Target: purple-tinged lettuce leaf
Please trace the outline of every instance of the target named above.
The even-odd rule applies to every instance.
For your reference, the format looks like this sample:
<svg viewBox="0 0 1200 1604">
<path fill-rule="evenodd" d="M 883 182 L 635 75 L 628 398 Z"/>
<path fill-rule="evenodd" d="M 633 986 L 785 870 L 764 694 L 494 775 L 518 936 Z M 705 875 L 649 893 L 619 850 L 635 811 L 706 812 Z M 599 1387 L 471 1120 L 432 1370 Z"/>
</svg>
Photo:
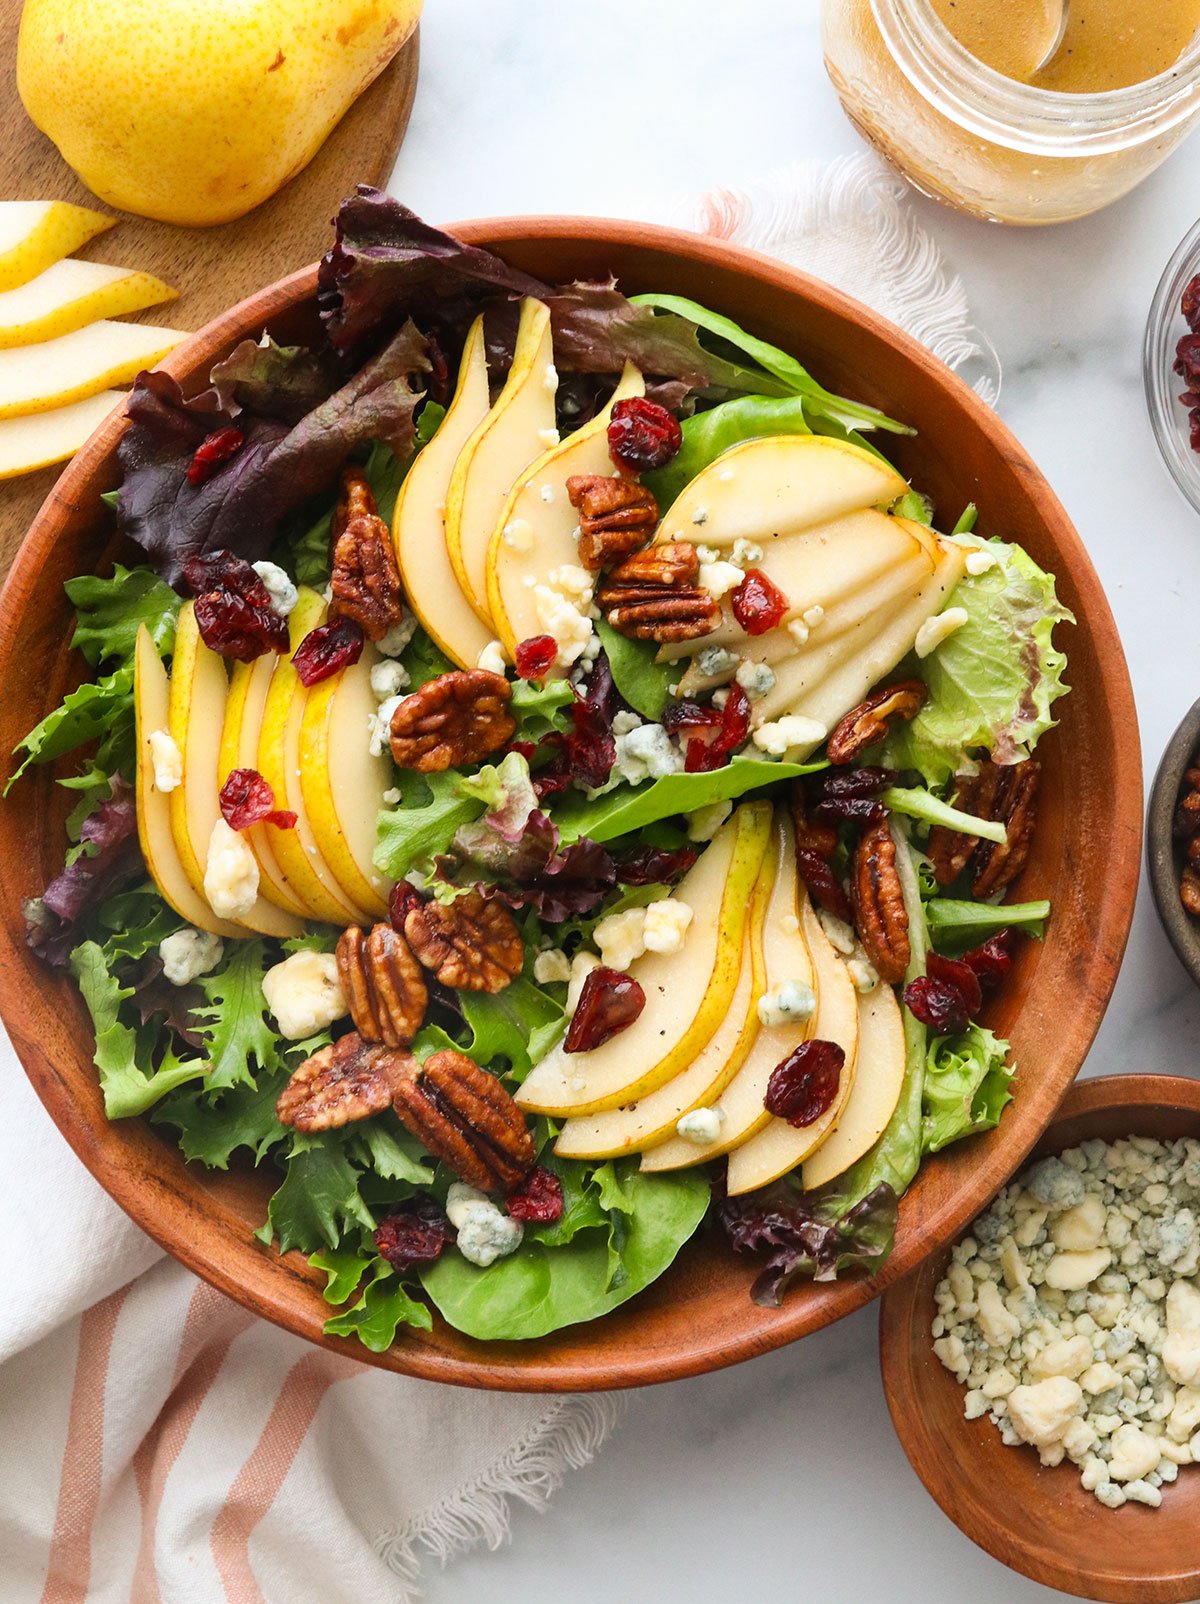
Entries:
<svg viewBox="0 0 1200 1604">
<path fill-rule="evenodd" d="M 79 937 L 79 923 L 89 909 L 126 886 L 144 871 L 136 834 L 136 813 L 132 790 L 119 775 L 113 778 L 110 796 L 101 801 L 81 826 L 80 838 L 84 849 L 47 887 L 41 896 L 25 904 L 28 943 L 48 964 L 63 966 Z"/>
<path fill-rule="evenodd" d="M 480 827 L 496 833 L 507 845 L 514 846 L 520 843 L 531 814 L 537 809 L 538 799 L 531 780 L 528 762 L 519 752 L 509 752 L 499 766 L 487 765 L 471 776 L 460 778 L 459 791 L 485 803 L 489 810 L 478 823 Z"/>
<path fill-rule="evenodd" d="M 242 341 L 229 356 L 211 369 L 210 382 L 221 410 L 233 418 L 243 410 L 294 425 L 331 395 L 339 386 L 339 366 L 329 353 L 302 346 L 281 346 L 267 336 L 262 343 L 249 339 Z"/>
<path fill-rule="evenodd" d="M 232 422 L 215 388 L 186 401 L 177 382 L 162 372 L 140 374 L 127 404 L 131 422 L 118 448 L 123 477 L 117 507 L 119 529 L 146 552 L 153 567 L 173 586 L 179 583 L 184 562 L 195 555 L 225 548 L 251 561 L 267 556 L 283 517 L 316 493 L 330 490 L 349 453 L 369 441 L 383 440 L 402 461 L 410 454 L 415 436 L 414 412 L 424 393 L 412 381 L 429 370 L 427 341 L 410 322 L 345 384 L 291 426 L 278 419 L 240 413 L 237 423 L 245 443 L 200 485 L 189 484 L 186 470 L 205 435 Z"/>
<path fill-rule="evenodd" d="M 474 886 L 485 895 L 497 897 L 512 909 L 533 908 L 543 920 L 556 924 L 571 916 L 591 912 L 616 885 L 616 872 L 611 858 L 604 848 L 585 838 L 560 851 L 558 829 L 546 814 L 537 809 L 528 815 L 518 840 L 511 841 L 484 818 L 461 826 L 455 833 L 448 853 L 437 859 L 438 878 L 453 886 Z"/>
<path fill-rule="evenodd" d="M 897 1195 L 890 1185 L 882 1183 L 840 1216 L 818 1193 L 804 1194 L 786 1179 L 753 1193 L 721 1199 L 716 1212 L 736 1253 L 769 1251 L 769 1258 L 751 1290 L 752 1301 L 766 1307 L 779 1307 L 786 1286 L 801 1275 L 820 1281 L 834 1280 L 843 1270 L 855 1268 L 877 1270 L 892 1250 L 897 1216 Z"/>
</svg>

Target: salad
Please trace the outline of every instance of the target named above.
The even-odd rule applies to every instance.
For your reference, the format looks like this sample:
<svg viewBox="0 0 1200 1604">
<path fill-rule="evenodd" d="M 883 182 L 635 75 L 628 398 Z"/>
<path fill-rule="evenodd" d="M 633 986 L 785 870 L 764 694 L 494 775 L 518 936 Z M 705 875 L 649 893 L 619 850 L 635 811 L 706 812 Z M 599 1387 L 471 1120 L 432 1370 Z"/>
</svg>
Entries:
<svg viewBox="0 0 1200 1604">
<path fill-rule="evenodd" d="M 50 761 L 73 798 L 64 871 L 27 908 L 28 940 L 49 965 L 68 966 L 94 1019 L 97 1069 L 109 1118 L 150 1117 L 200 1165 L 257 1164 L 279 1173 L 260 1235 L 265 1250 L 300 1251 L 327 1277 L 328 1329 L 383 1351 L 403 1325 L 430 1328 L 433 1312 L 478 1339 L 526 1339 L 605 1314 L 657 1279 L 704 1221 L 759 1265 L 754 1298 L 775 1305 L 791 1281 L 877 1267 L 890 1251 L 899 1199 L 929 1154 L 998 1122 L 1010 1097 L 1008 1047 L 977 1020 L 1024 938 L 1042 935 L 1049 904 L 1013 899 L 1036 822 L 1039 742 L 1065 689 L 1054 580 L 999 531 L 976 531 L 973 507 L 948 509 L 950 534 L 877 446 L 906 425 L 824 389 L 795 358 L 675 294 L 626 295 L 612 279 L 551 286 L 435 229 L 376 190 L 345 201 L 320 276 L 321 335 L 306 346 L 244 341 L 190 397 L 165 373 L 142 373 L 129 399 L 119 489 L 103 498 L 125 550 L 112 572 L 68 584 L 86 678 L 23 740 L 10 781 Z"/>
</svg>

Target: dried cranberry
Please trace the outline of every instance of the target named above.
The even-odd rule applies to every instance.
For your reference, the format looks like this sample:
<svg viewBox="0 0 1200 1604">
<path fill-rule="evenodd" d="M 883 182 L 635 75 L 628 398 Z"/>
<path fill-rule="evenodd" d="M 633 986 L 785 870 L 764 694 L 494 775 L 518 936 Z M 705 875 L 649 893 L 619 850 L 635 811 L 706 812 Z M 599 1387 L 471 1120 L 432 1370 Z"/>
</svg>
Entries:
<svg viewBox="0 0 1200 1604">
<path fill-rule="evenodd" d="M 887 815 L 887 810 L 879 798 L 846 796 L 827 798 L 815 804 L 812 813 L 813 818 L 821 822 L 831 822 L 837 820 L 874 824 L 882 821 Z"/>
<path fill-rule="evenodd" d="M 682 432 L 678 420 L 664 406 L 641 397 L 618 400 L 612 408 L 607 434 L 610 457 L 618 465 L 634 472 L 662 468 L 677 455 L 682 445 Z"/>
<path fill-rule="evenodd" d="M 797 846 L 796 852 L 798 873 L 812 897 L 820 907 L 848 923 L 853 923 L 853 910 L 846 892 L 827 858 L 814 849 Z"/>
<path fill-rule="evenodd" d="M 601 965 L 590 971 L 586 978 L 564 1042 L 564 1052 L 575 1053 L 593 1050 L 630 1025 L 640 1016 L 645 1004 L 645 995 L 639 983 L 627 974 Z"/>
<path fill-rule="evenodd" d="M 903 1001 L 914 1017 L 940 1035 L 953 1035 L 962 1033 L 969 1024 L 967 1002 L 961 990 L 954 984 L 927 975 L 915 979 L 906 986 L 903 993 Z"/>
<path fill-rule="evenodd" d="M 523 740 L 512 740 L 505 751 L 515 753 L 524 757 L 528 761 L 532 758 L 537 749 L 537 743 Z"/>
<path fill-rule="evenodd" d="M 212 432 L 205 437 L 195 452 L 187 472 L 187 481 L 194 486 L 199 486 L 206 482 L 221 464 L 230 459 L 244 445 L 244 435 L 240 429 L 230 426 Z"/>
<path fill-rule="evenodd" d="M 735 618 L 749 636 L 758 636 L 764 634 L 779 624 L 787 611 L 789 603 L 783 592 L 760 570 L 751 569 L 746 571 L 745 577 L 731 595 L 731 605 Z"/>
<path fill-rule="evenodd" d="M 276 809 L 273 788 L 256 769 L 244 768 L 232 770 L 219 791 L 220 811 L 227 824 L 234 830 L 241 831 L 255 823 L 266 822 L 282 829 L 294 828 L 298 817 L 294 811 Z"/>
<path fill-rule="evenodd" d="M 833 768 L 809 778 L 808 797 L 815 802 L 828 802 L 877 796 L 886 788 L 896 782 L 896 771 L 882 767 L 865 765 L 853 768 Z"/>
<path fill-rule="evenodd" d="M 195 616 L 200 635 L 210 650 L 239 661 L 252 661 L 269 650 L 283 653 L 288 647 L 288 623 L 271 608 L 268 590 L 249 563 L 224 548 L 194 556 L 183 564 L 183 575 L 195 598 Z"/>
<path fill-rule="evenodd" d="M 364 644 L 363 630 L 356 620 L 339 616 L 309 631 L 292 657 L 292 663 L 302 684 L 311 687 L 359 660 Z"/>
<path fill-rule="evenodd" d="M 803 1042 L 773 1070 L 767 1084 L 763 1105 L 770 1113 L 799 1128 L 810 1125 L 830 1108 L 837 1095 L 845 1059 L 843 1047 L 831 1041 L 815 1039 Z"/>
<path fill-rule="evenodd" d="M 525 639 L 517 645 L 514 656 L 516 669 L 520 678 L 529 681 L 540 681 L 554 664 L 558 654 L 558 643 L 549 633 Z"/>
<path fill-rule="evenodd" d="M 396 1271 L 402 1275 L 419 1265 L 431 1263 L 437 1260 L 446 1244 L 453 1239 L 453 1230 L 444 1212 L 431 1198 L 419 1198 L 401 1210 L 387 1216 L 381 1221 L 374 1234 L 374 1241 L 380 1253 Z"/>
<path fill-rule="evenodd" d="M 694 738 L 689 741 L 685 752 L 685 771 L 690 772 L 708 772 L 725 766 L 732 752 L 744 743 L 749 732 L 750 720 L 750 705 L 748 696 L 740 686 L 735 685 L 729 688 L 727 699 L 721 713 L 721 724 L 715 739 L 707 742 L 700 738 Z"/>
<path fill-rule="evenodd" d="M 980 946 L 962 955 L 962 963 L 970 968 L 977 977 L 982 991 L 986 994 L 995 989 L 1008 974 L 1013 960 L 1014 931 L 1005 928 Z"/>
<path fill-rule="evenodd" d="M 926 968 L 927 975 L 936 980 L 956 987 L 961 994 L 969 1017 L 975 1017 L 982 1005 L 982 993 L 980 981 L 973 968 L 964 961 L 946 957 L 931 951 L 928 956 Z"/>
<path fill-rule="evenodd" d="M 669 733 L 710 727 L 717 728 L 722 724 L 722 714 L 720 709 L 710 704 L 701 704 L 694 701 L 686 700 L 671 704 L 664 710 L 661 720 L 663 728 Z"/>
<path fill-rule="evenodd" d="M 558 1220 L 563 1213 L 564 1203 L 562 1183 L 558 1176 L 539 1165 L 505 1200 L 505 1206 L 510 1216 L 525 1223 L 536 1224 L 550 1224 Z"/>
<path fill-rule="evenodd" d="M 406 916 L 414 908 L 423 905 L 426 899 L 407 879 L 400 879 L 393 887 L 389 896 L 389 920 L 395 930 L 402 933 Z"/>
<path fill-rule="evenodd" d="M 699 857 L 697 849 L 685 846 L 675 850 L 644 847 L 617 861 L 615 865 L 617 881 L 628 886 L 641 886 L 673 883 L 691 868 Z"/>
<path fill-rule="evenodd" d="M 1187 379 L 1191 384 L 1200 374 L 1200 332 L 1181 336 L 1176 345 L 1176 358 L 1172 368 L 1176 374 Z"/>
<path fill-rule="evenodd" d="M 1194 276 L 1184 289 L 1181 300 L 1181 312 L 1190 329 L 1195 333 L 1200 334 L 1200 275 Z"/>
</svg>

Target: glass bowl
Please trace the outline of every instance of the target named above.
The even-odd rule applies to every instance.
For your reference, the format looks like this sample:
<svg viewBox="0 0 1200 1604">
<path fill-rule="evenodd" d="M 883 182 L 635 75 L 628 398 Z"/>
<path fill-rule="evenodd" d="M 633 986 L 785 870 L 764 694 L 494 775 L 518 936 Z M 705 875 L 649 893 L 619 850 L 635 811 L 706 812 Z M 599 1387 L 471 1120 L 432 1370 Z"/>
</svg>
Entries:
<svg viewBox="0 0 1200 1604">
<path fill-rule="evenodd" d="M 1143 348 L 1143 377 L 1146 402 L 1152 429 L 1164 462 L 1179 489 L 1196 511 L 1200 513 L 1200 454 L 1191 449 L 1188 409 L 1177 399 L 1184 382 L 1173 370 L 1177 340 L 1189 331 L 1179 308 L 1183 289 L 1200 270 L 1200 222 L 1195 223 L 1182 240 L 1169 260 L 1155 291 L 1146 326 Z"/>
</svg>

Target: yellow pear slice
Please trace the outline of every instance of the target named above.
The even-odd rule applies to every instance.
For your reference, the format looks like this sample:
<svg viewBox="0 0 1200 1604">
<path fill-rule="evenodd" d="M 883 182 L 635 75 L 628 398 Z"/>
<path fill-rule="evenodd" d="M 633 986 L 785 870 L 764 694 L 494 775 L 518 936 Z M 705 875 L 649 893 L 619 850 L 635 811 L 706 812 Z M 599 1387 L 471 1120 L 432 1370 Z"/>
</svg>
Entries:
<svg viewBox="0 0 1200 1604">
<path fill-rule="evenodd" d="M 919 563 L 930 573 L 937 558 L 902 522 L 870 508 L 811 529 L 763 543 L 763 558 L 752 566 L 767 575 L 789 601 L 780 625 L 759 637 L 749 637 L 737 622 L 727 598 L 720 627 L 703 637 L 662 648 L 658 660 L 671 661 L 694 655 L 711 645 L 728 645 L 743 655 L 766 641 L 795 643 L 787 633 L 787 625 L 816 605 L 828 614 L 873 584 L 883 582 L 907 564 Z"/>
<path fill-rule="evenodd" d="M 148 870 L 162 898 L 184 919 L 197 928 L 232 939 L 249 939 L 250 930 L 217 918 L 203 895 L 197 892 L 180 859 L 171 828 L 170 797 L 176 793 L 159 792 L 155 784 L 154 764 L 148 744 L 151 733 L 168 730 L 169 680 L 145 624 L 139 627 L 135 652 L 136 802 L 139 841 Z"/>
<path fill-rule="evenodd" d="M 555 425 L 556 372 L 554 368 L 549 309 L 536 299 L 526 299 L 522 305 L 514 353 L 507 379 L 493 406 L 465 443 L 454 465 L 447 493 L 445 522 L 446 542 L 454 572 L 464 597 L 494 636 L 495 630 L 487 605 L 487 552 L 492 533 L 514 482 L 536 457 L 558 440 Z"/>
<path fill-rule="evenodd" d="M 864 508 L 886 506 L 908 491 L 907 483 L 896 471 L 873 454 L 853 444 L 815 435 L 781 435 L 750 440 L 727 450 L 692 480 L 668 510 L 656 535 L 656 543 L 680 540 L 726 548 L 742 537 L 762 544 Z"/>
<path fill-rule="evenodd" d="M 791 979 L 811 987 L 817 998 L 818 1013 L 805 1022 L 760 1028 L 745 1060 L 716 1101 L 724 1116 L 717 1139 L 704 1147 L 677 1136 L 644 1154 L 641 1168 L 646 1171 L 660 1171 L 687 1167 L 727 1153 L 764 1127 L 770 1118 L 763 1103 L 769 1077 L 777 1065 L 814 1034 L 820 1007 L 820 976 L 813 963 L 800 919 L 799 904 L 808 902 L 797 875 L 793 828 L 783 809 L 778 811 L 773 823 L 774 861 L 778 864 L 763 925 L 764 991 Z"/>
<path fill-rule="evenodd" d="M 874 631 L 868 643 L 810 690 L 805 677 L 808 666 L 802 658 L 782 660 L 776 667 L 776 685 L 753 705 L 752 719 L 755 725 L 789 714 L 800 714 L 830 729 L 912 650 L 920 625 L 944 607 L 963 575 L 968 548 L 946 541 L 938 567 L 920 589 L 874 628 L 869 620 L 862 628 Z M 798 749 L 805 757 L 820 744 L 819 740 Z"/>
<path fill-rule="evenodd" d="M 762 928 L 775 877 L 775 854 L 769 850 L 764 858 L 747 923 L 740 976 L 729 1010 L 713 1036 L 692 1062 L 662 1086 L 630 1105 L 591 1116 L 568 1119 L 555 1144 L 555 1153 L 563 1158 L 612 1157 L 645 1150 L 674 1136 L 678 1119 L 690 1110 L 711 1105 L 741 1067 L 758 1033 L 757 1003 L 765 988 Z"/>
<path fill-rule="evenodd" d="M 100 319 L 117 318 L 175 298 L 178 293 L 150 274 L 84 260 L 68 259 L 57 262 L 23 285 L 0 294 L 0 350 L 47 341 Z"/>
<path fill-rule="evenodd" d="M 289 654 L 276 657 L 263 708 L 256 767 L 273 789 L 276 806 L 298 814 L 294 830 L 277 830 L 271 843 L 279 866 L 289 886 L 314 919 L 343 926 L 371 924 L 371 919 L 346 896 L 320 851 L 305 805 L 301 784 L 300 731 L 307 693 L 290 659 L 308 633 L 325 619 L 325 603 L 318 593 L 301 586 L 297 603 L 289 617 Z M 369 738 L 364 728 L 364 745 Z"/>
<path fill-rule="evenodd" d="M 845 1057 L 836 1098 L 828 1110 L 808 1126 L 796 1127 L 770 1115 L 765 1126 L 730 1153 L 727 1180 L 730 1196 L 760 1188 L 795 1167 L 810 1155 L 837 1125 L 852 1092 L 856 1076 L 858 1040 L 858 999 L 845 965 L 828 940 L 807 896 L 803 897 L 802 926 L 818 978 L 818 1008 L 812 1035 L 818 1040 L 834 1042 L 842 1047 Z"/>
<path fill-rule="evenodd" d="M 901 1095 L 906 1065 L 906 1047 L 901 1010 L 892 987 L 881 983 L 870 993 L 859 998 L 859 1033 L 856 1071 L 852 1090 L 836 1127 L 803 1164 L 802 1183 L 805 1190 L 815 1189 L 843 1173 L 874 1145 L 892 1117 Z"/>
<path fill-rule="evenodd" d="M 455 393 L 432 440 L 419 452 L 400 489 L 393 524 L 395 549 L 408 603 L 427 634 L 460 668 L 473 669 L 492 636 L 460 589 L 446 543 L 445 522 L 450 480 L 461 450 L 489 413 L 489 391 L 482 315 L 471 326 L 462 354 Z"/>
<path fill-rule="evenodd" d="M 608 449 L 607 430 L 613 404 L 620 399 L 645 393 L 642 375 L 628 363 L 607 406 L 563 442 L 540 455 L 517 480 L 498 519 L 489 544 L 487 564 L 487 593 L 489 610 L 501 642 L 511 659 L 519 642 L 545 632 L 537 612 L 534 586 L 547 583 L 551 571 L 566 565 L 579 566 L 577 532 L 580 514 L 571 505 L 566 489 L 567 479 L 577 475 L 612 475 L 614 466 Z"/>
<path fill-rule="evenodd" d="M 115 407 L 124 401 L 124 392 L 104 390 L 66 406 L 49 411 L 0 420 L 0 481 L 63 461 L 75 454 Z"/>
<path fill-rule="evenodd" d="M 359 661 L 312 687 L 307 694 L 300 725 L 299 748 L 302 799 L 318 849 L 346 897 L 377 920 L 387 917 L 387 895 L 392 883 L 373 865 L 377 817 L 384 805 L 383 794 L 392 784 L 393 765 L 389 754 L 371 755 L 369 739 L 370 721 L 380 705 L 370 686 L 370 673 L 380 654 L 367 642 Z"/>
<path fill-rule="evenodd" d="M 250 662 L 236 662 L 232 664 L 219 757 L 218 780 L 221 786 L 235 768 L 257 769 L 259 736 L 266 697 L 275 665 L 275 653 L 267 652 Z M 281 909 L 300 918 L 307 918 L 310 912 L 292 889 L 275 856 L 272 841 L 280 833 L 274 826 L 259 822 L 242 831 L 259 865 L 261 895 Z"/>
<path fill-rule="evenodd" d="M 645 1007 L 635 1022 L 592 1051 L 567 1054 L 560 1045 L 537 1065 L 515 1095 L 519 1104 L 530 1111 L 560 1116 L 593 1114 L 634 1101 L 655 1090 L 688 1065 L 707 1044 L 730 1008 L 741 970 L 744 935 L 753 887 L 769 840 L 770 806 L 750 803 L 736 810 L 672 895 L 692 907 L 694 918 L 681 951 L 670 954 L 648 953 L 634 962 L 629 971 L 644 989 Z"/>
<path fill-rule="evenodd" d="M 90 239 L 115 225 L 117 218 L 60 201 L 2 201 L 0 205 L 0 292 L 8 291 L 34 278 L 55 262 L 75 252 Z"/>
<path fill-rule="evenodd" d="M 179 858 L 198 895 L 204 896 L 204 880 L 210 837 L 220 815 L 218 774 L 228 686 L 225 661 L 201 640 L 192 601 L 182 606 L 177 624 L 170 683 L 168 729 L 183 757 L 183 783 L 169 795 L 171 828 Z M 256 932 L 282 937 L 302 934 L 304 923 L 259 895 L 254 907 L 236 922 Z"/>
<path fill-rule="evenodd" d="M 59 408 L 115 385 L 131 382 L 141 370 L 154 366 L 188 335 L 181 331 L 149 325 L 101 320 L 43 343 L 0 351 L 0 419 Z"/>
</svg>

